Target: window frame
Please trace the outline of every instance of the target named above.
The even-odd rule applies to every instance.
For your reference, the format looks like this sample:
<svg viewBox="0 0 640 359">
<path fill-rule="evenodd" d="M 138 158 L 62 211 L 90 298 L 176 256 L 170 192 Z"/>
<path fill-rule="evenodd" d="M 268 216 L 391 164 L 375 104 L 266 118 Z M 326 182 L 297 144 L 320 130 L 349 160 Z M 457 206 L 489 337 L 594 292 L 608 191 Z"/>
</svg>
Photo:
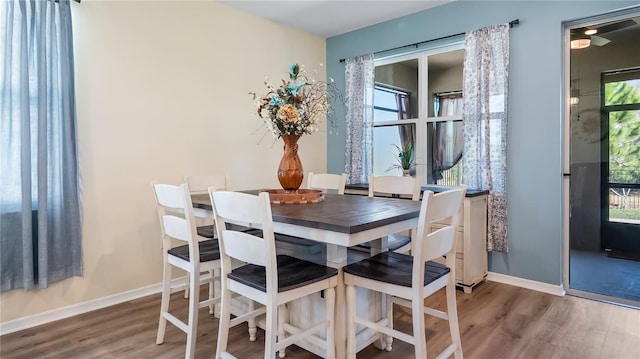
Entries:
<svg viewBox="0 0 640 359">
<path fill-rule="evenodd" d="M 403 96 L 410 97 L 411 92 L 404 90 L 400 89 L 396 89 L 388 85 L 379 83 L 375 83 L 374 88 L 374 100 L 375 98 L 375 94 L 380 91 Z M 377 111 L 382 111 L 396 114 L 396 118 L 400 111 L 397 107 L 397 105 L 395 109 L 390 107 L 376 106 L 374 102 L 374 111 L 379 110 Z M 375 114 L 374 117 L 375 120 Z"/>
<path fill-rule="evenodd" d="M 406 53 L 392 55 L 385 57 L 374 59 L 374 67 L 383 66 L 414 59 L 418 59 L 418 118 L 412 118 L 400 120 L 382 121 L 377 121 L 373 118 L 373 127 L 391 126 L 395 126 L 407 124 L 414 124 L 416 130 L 415 147 L 415 156 L 417 164 L 416 169 L 416 174 L 423 177 L 423 185 L 430 184 L 428 180 L 432 177 L 428 174 L 430 166 L 426 165 L 425 160 L 429 158 L 427 151 L 430 147 L 427 134 L 427 128 L 432 123 L 450 121 L 462 121 L 463 116 L 447 116 L 441 117 L 429 116 L 428 112 L 429 104 L 429 91 L 428 83 L 429 57 L 432 56 L 465 49 L 464 42 L 464 38 L 456 41 L 426 49 L 416 50 Z M 374 109 L 375 107 L 375 97 L 374 99 Z M 375 139 L 373 145 L 375 148 Z"/>
</svg>

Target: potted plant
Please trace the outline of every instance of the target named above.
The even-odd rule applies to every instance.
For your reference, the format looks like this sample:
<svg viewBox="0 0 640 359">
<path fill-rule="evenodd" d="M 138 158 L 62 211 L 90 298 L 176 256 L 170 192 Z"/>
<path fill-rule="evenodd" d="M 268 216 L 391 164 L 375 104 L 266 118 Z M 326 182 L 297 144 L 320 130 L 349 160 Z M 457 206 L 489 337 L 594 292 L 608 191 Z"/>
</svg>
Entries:
<svg viewBox="0 0 640 359">
<path fill-rule="evenodd" d="M 385 171 L 389 171 L 393 169 L 400 169 L 404 176 L 409 176 L 412 169 L 416 167 L 417 163 L 415 161 L 413 141 L 406 141 L 402 147 L 395 144 L 394 145 L 399 152 L 397 159 L 398 163 L 392 165 Z"/>
</svg>

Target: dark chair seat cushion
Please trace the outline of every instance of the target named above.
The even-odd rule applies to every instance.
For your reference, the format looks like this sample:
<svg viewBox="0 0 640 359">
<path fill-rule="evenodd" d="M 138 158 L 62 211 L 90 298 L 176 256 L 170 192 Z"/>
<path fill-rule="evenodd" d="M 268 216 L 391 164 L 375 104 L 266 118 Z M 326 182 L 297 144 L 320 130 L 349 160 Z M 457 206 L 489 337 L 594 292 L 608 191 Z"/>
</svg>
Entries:
<svg viewBox="0 0 640 359">
<path fill-rule="evenodd" d="M 299 254 L 302 255 L 320 255 L 325 245 L 325 244 L 303 238 L 290 236 L 282 234 L 274 233 L 275 239 L 277 253 L 289 255 Z"/>
<path fill-rule="evenodd" d="M 302 238 L 275 233 L 276 246 L 278 253 L 289 255 L 320 255 L 324 247 L 323 243 L 318 242 Z M 209 225 L 207 226 L 202 226 L 197 228 L 198 235 L 207 238 L 217 238 L 217 233 L 214 232 L 214 225 Z M 244 231 L 262 237 L 261 231 L 233 224 L 227 224 L 227 229 Z"/>
<path fill-rule="evenodd" d="M 206 262 L 220 259 L 220 254 L 219 245 L 217 240 L 206 240 L 198 242 L 199 248 L 200 262 Z M 190 261 L 189 254 L 189 249 L 188 245 L 184 245 L 175 247 L 168 250 L 169 255 L 173 255 L 186 261 Z"/>
<path fill-rule="evenodd" d="M 197 227 L 197 234 L 202 237 L 209 238 L 217 238 L 217 234 L 215 230 L 214 229 L 214 225 L 204 225 L 206 226 L 201 226 Z M 242 231 L 250 230 L 250 228 L 248 227 L 228 223 L 227 226 L 228 229 Z"/>
<path fill-rule="evenodd" d="M 197 227 L 197 234 L 202 237 L 209 238 L 213 238 L 217 237 L 214 229 L 214 225 L 204 225 L 206 226 L 201 226 Z"/>
<path fill-rule="evenodd" d="M 354 275 L 383 282 L 407 287 L 411 287 L 413 259 L 413 256 L 392 252 L 384 252 L 377 255 L 343 267 L 344 272 Z M 449 268 L 436 262 L 428 261 L 425 267 L 425 286 L 450 272 Z"/>
<path fill-rule="evenodd" d="M 278 277 L 278 291 L 283 292 L 300 287 L 329 278 L 338 274 L 338 270 L 333 268 L 302 260 L 292 257 L 284 255 L 277 255 Z M 266 292 L 266 280 L 265 267 L 249 264 L 244 266 L 237 268 L 228 274 L 228 278 L 239 282 L 259 290 Z"/>
<path fill-rule="evenodd" d="M 387 236 L 388 240 L 388 251 L 394 251 L 410 243 L 411 241 L 411 237 L 403 235 L 396 234 L 392 234 Z M 359 244 L 353 247 L 350 247 L 350 249 L 358 251 L 365 252 L 369 253 L 371 248 L 370 242 L 364 242 L 366 243 Z"/>
</svg>

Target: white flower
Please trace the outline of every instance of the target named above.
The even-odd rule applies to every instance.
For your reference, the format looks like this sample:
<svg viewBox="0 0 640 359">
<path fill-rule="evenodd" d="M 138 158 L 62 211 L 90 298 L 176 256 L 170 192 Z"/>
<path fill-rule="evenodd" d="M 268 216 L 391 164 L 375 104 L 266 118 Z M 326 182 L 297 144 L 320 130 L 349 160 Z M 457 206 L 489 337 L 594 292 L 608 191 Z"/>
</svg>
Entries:
<svg viewBox="0 0 640 359">
<path fill-rule="evenodd" d="M 263 95 L 252 93 L 257 107 L 257 114 L 264 122 L 268 130 L 273 133 L 276 138 L 286 134 L 293 134 L 298 135 L 315 133 L 319 130 L 318 125 L 324 118 L 333 119 L 329 106 L 329 98 L 333 101 L 345 101 L 333 83 L 329 84 L 323 81 L 317 81 L 305 74 L 305 66 L 295 64 L 290 67 L 289 80 L 282 80 L 280 85 L 274 86 L 265 76 L 264 84 L 267 90 Z"/>
</svg>

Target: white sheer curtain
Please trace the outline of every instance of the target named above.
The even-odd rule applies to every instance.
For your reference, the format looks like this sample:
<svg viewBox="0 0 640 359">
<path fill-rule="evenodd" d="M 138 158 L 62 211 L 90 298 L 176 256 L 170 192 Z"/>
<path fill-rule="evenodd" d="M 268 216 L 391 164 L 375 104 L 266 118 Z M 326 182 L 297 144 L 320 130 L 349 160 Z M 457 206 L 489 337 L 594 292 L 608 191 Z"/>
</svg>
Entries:
<svg viewBox="0 0 640 359">
<path fill-rule="evenodd" d="M 470 187 L 489 190 L 488 213 L 488 250 L 508 252 L 507 229 L 506 156 L 507 133 L 508 85 L 509 51 L 509 24 L 501 24 L 466 33 L 465 47 L 463 91 L 464 95 L 464 121 L 463 182 Z"/>
<path fill-rule="evenodd" d="M 345 60 L 345 87 L 347 112 L 346 117 L 346 138 L 345 171 L 348 176 L 348 183 L 367 183 L 369 174 L 373 171 L 373 113 L 374 73 L 374 54 L 367 54 Z"/>
<path fill-rule="evenodd" d="M 462 95 L 458 95 L 455 97 L 444 97 L 440 98 L 438 110 L 438 117 L 448 116 L 463 115 L 463 99 Z"/>
</svg>

